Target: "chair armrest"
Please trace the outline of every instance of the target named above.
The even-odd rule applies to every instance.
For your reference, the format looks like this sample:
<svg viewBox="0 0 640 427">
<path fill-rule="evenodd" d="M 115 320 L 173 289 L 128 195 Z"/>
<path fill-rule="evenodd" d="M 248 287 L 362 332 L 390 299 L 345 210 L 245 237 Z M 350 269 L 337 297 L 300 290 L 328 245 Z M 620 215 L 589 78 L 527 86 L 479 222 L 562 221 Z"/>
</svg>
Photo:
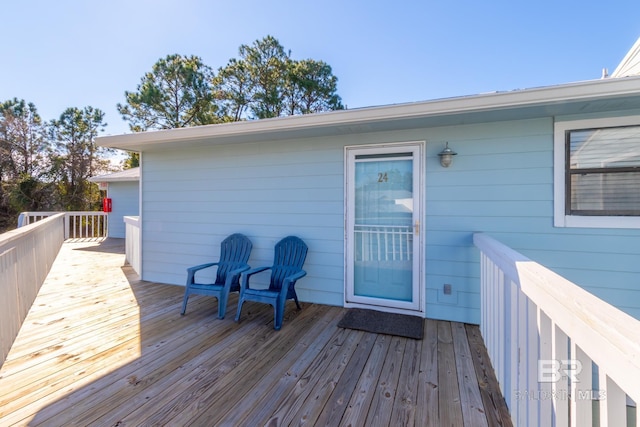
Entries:
<svg viewBox="0 0 640 427">
<path fill-rule="evenodd" d="M 217 262 L 214 263 L 208 263 L 195 266 L 187 268 L 188 275 L 187 280 L 187 285 L 192 284 L 195 282 L 195 272 L 220 264 Z"/>
<path fill-rule="evenodd" d="M 285 277 L 283 283 L 293 283 L 297 281 L 299 279 L 303 277 L 307 274 L 305 270 L 301 270 L 296 273 L 292 275 Z"/>
<path fill-rule="evenodd" d="M 272 268 L 271 266 L 264 266 L 262 267 L 258 267 L 250 269 L 249 270 L 245 272 L 245 277 L 251 276 L 251 275 L 268 270 Z"/>
<path fill-rule="evenodd" d="M 242 276 L 241 285 L 241 291 L 248 288 L 249 280 L 250 276 L 268 270 L 272 268 L 272 266 L 264 266 L 262 267 L 258 267 L 250 269 L 244 272 Z"/>
<path fill-rule="evenodd" d="M 227 274 L 225 283 L 225 287 L 230 287 L 236 277 L 237 277 L 244 272 L 250 269 L 250 266 L 247 264 L 244 265 L 231 271 L 230 270 Z"/>
<path fill-rule="evenodd" d="M 228 272 L 228 275 L 236 275 L 244 272 L 251 269 L 249 265 L 244 265 L 236 269 L 232 270 Z"/>
<path fill-rule="evenodd" d="M 286 298 L 289 288 L 295 284 L 297 280 L 303 277 L 307 274 L 305 270 L 301 270 L 291 275 L 287 276 L 283 279 L 283 285 L 280 291 L 281 298 Z"/>
<path fill-rule="evenodd" d="M 217 262 L 213 263 L 208 263 L 195 266 L 194 266 L 187 268 L 187 272 L 191 273 L 192 272 L 194 273 L 200 270 L 214 266 L 220 264 Z"/>
</svg>

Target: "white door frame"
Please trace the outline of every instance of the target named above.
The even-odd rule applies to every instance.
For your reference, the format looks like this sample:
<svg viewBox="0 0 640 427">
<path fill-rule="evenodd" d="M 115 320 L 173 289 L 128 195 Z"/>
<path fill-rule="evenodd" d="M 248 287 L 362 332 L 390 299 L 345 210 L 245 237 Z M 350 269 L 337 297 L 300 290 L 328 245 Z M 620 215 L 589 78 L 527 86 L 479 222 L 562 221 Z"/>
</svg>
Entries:
<svg viewBox="0 0 640 427">
<path fill-rule="evenodd" d="M 424 316 L 425 312 L 424 269 L 424 189 L 425 141 L 410 141 L 408 142 L 350 146 L 345 147 L 345 250 L 345 275 L 344 306 L 348 308 L 361 307 L 390 312 Z M 413 297 L 411 302 L 371 298 L 354 295 L 354 248 L 355 202 L 354 198 L 355 168 L 356 155 L 389 155 L 395 153 L 406 153 L 411 151 L 413 162 L 413 201 L 414 205 L 413 214 L 414 233 L 413 248 Z"/>
</svg>

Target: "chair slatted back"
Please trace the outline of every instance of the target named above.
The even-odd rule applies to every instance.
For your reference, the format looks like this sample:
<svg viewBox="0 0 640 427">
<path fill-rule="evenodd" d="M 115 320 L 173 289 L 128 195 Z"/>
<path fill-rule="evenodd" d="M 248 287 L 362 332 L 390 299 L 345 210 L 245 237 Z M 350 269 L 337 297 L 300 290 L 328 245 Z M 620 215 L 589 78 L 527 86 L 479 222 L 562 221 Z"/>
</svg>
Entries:
<svg viewBox="0 0 640 427">
<path fill-rule="evenodd" d="M 227 273 L 240 267 L 247 264 L 252 247 L 251 241 L 244 235 L 239 233 L 235 233 L 224 239 L 221 244 L 221 250 L 219 259 L 219 263 L 216 275 L 216 284 L 225 284 Z M 233 285 L 239 285 L 239 278 L 237 278 Z"/>
<path fill-rule="evenodd" d="M 304 264 L 308 250 L 307 245 L 299 238 L 295 236 L 287 236 L 277 243 L 274 249 L 274 261 L 272 269 L 271 279 L 269 289 L 272 290 L 278 290 L 282 288 L 284 278 L 301 270 Z"/>
</svg>

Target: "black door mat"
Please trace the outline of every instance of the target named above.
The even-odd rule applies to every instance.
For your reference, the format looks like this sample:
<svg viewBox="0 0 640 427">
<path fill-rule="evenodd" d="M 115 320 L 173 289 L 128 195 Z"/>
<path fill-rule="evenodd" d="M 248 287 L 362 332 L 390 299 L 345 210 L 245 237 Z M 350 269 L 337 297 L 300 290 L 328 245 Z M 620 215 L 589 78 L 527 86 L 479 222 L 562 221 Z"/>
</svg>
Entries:
<svg viewBox="0 0 640 427">
<path fill-rule="evenodd" d="M 338 324 L 339 327 L 352 329 L 363 330 L 369 332 L 400 336 L 421 340 L 423 337 L 423 329 L 424 319 L 420 317 L 390 313 L 376 311 L 375 310 L 357 309 L 349 309 Z"/>
</svg>

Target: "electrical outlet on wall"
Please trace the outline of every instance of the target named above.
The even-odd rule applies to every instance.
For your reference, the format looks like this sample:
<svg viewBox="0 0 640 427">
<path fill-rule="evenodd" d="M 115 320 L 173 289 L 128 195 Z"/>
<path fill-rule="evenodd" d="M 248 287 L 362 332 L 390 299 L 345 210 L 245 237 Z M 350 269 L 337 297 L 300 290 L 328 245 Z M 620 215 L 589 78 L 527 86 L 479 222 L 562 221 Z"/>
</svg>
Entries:
<svg viewBox="0 0 640 427">
<path fill-rule="evenodd" d="M 442 287 L 442 291 L 437 292 L 437 296 L 436 299 L 439 304 L 454 305 L 458 305 L 458 295 L 459 293 L 457 289 L 454 292 L 453 284 L 448 283 L 444 283 Z"/>
</svg>

